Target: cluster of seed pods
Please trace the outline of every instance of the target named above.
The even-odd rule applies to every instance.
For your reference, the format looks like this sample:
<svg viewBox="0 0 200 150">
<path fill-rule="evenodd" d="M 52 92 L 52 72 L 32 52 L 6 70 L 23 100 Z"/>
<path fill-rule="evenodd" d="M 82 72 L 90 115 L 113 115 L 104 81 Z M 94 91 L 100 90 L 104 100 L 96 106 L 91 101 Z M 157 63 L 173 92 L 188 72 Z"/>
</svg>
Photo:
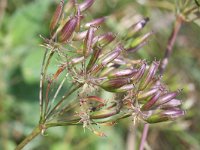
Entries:
<svg viewBox="0 0 200 150">
<path fill-rule="evenodd" d="M 186 113 L 179 107 L 182 101 L 176 98 L 179 92 L 179 91 L 172 92 L 168 90 L 161 80 L 158 73 L 159 65 L 159 61 L 153 61 L 149 66 L 145 60 L 134 61 L 126 57 L 126 56 L 138 50 L 147 44 L 149 38 L 154 32 L 150 32 L 136 38 L 132 38 L 137 33 L 144 28 L 150 18 L 145 18 L 140 20 L 129 28 L 126 37 L 124 38 L 125 44 L 116 39 L 116 34 L 111 32 L 99 33 L 100 27 L 106 20 L 106 17 L 98 18 L 88 22 L 86 16 L 84 16 L 84 11 L 91 7 L 95 0 L 86 0 L 79 4 L 74 0 L 69 0 L 66 5 L 63 0 L 61 0 L 52 18 L 50 25 L 51 40 L 57 47 L 59 53 L 63 52 L 67 59 L 66 62 L 63 62 L 54 74 L 47 87 L 50 89 L 51 83 L 61 75 L 64 70 L 72 77 L 74 84 L 78 84 L 83 87 L 86 85 L 110 92 L 125 98 L 118 99 L 116 96 L 117 101 L 109 103 L 98 95 L 93 95 L 85 90 L 78 98 L 83 109 L 79 109 L 83 112 L 76 113 L 75 117 L 70 117 L 65 120 L 74 124 L 82 123 L 88 126 L 91 122 L 104 123 L 110 124 L 109 123 L 114 122 L 120 119 L 128 117 L 138 113 L 139 118 L 148 123 L 154 123 L 176 119 L 184 115 Z M 68 56 L 68 48 L 62 49 L 67 45 L 73 48 L 73 55 Z M 64 15 L 73 10 L 69 18 Z M 64 109 L 60 109 L 62 113 L 58 115 L 62 115 Z M 96 130 L 91 130 L 96 133 L 99 134 Z M 91 102 L 95 103 L 95 105 L 91 105 Z M 59 104 L 55 108 L 56 111 Z"/>
</svg>

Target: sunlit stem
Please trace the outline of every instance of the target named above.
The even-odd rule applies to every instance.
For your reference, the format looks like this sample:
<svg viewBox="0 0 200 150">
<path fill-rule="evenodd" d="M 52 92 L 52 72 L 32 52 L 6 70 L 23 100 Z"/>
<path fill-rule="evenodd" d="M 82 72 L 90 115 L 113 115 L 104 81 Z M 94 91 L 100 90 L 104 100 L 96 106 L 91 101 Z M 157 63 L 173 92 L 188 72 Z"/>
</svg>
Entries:
<svg viewBox="0 0 200 150">
<path fill-rule="evenodd" d="M 40 120 L 41 122 L 44 116 L 43 111 L 44 104 L 43 106 L 44 103 L 43 100 L 43 91 L 44 79 L 43 81 L 44 77 L 44 67 L 45 63 L 48 50 L 49 49 L 46 49 L 44 54 L 41 68 L 40 83 L 39 99 L 40 103 Z"/>
</svg>

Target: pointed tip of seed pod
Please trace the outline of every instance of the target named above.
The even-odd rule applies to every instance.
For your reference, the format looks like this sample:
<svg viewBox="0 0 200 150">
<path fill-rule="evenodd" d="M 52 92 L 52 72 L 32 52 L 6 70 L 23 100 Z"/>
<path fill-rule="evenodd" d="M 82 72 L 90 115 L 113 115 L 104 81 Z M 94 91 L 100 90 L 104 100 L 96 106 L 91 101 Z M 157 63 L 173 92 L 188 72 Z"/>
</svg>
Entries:
<svg viewBox="0 0 200 150">
<path fill-rule="evenodd" d="M 103 23 L 105 22 L 106 18 L 104 17 L 99 18 L 95 19 L 90 22 L 86 23 L 84 26 L 85 28 L 89 28 L 91 26 L 97 27 Z"/>
<path fill-rule="evenodd" d="M 80 6 L 80 10 L 83 11 L 87 10 L 89 8 L 93 5 L 94 1 L 95 0 L 86 0 L 79 5 Z"/>
</svg>

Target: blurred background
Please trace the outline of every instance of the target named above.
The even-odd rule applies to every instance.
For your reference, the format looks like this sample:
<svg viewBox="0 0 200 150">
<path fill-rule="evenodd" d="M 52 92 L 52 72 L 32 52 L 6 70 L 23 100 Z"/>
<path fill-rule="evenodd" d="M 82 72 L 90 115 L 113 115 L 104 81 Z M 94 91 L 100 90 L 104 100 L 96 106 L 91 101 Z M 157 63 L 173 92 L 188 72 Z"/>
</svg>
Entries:
<svg viewBox="0 0 200 150">
<path fill-rule="evenodd" d="M 27 135 L 28 135 L 37 124 L 39 119 L 39 103 L 38 99 L 39 85 L 40 67 L 44 50 L 39 46 L 42 42 L 40 34 L 46 37 L 49 37 L 49 23 L 53 12 L 59 0 L 0 0 L 0 150 L 11 150 Z M 163 79 L 169 86 L 171 90 L 184 89 L 179 98 L 183 100 L 183 107 L 187 112 L 186 116 L 174 122 L 161 123 L 150 125 L 150 129 L 145 147 L 148 150 L 158 150 L 162 148 L 162 150 L 200 150 L 200 110 L 199 112 L 200 104 L 200 41 L 200 22 L 198 20 L 193 22 L 184 22 L 178 35 L 169 64 L 164 74 Z M 141 34 L 145 33 L 152 30 L 155 32 L 147 46 L 146 46 L 136 53 L 134 57 L 146 59 L 150 62 L 156 58 L 158 60 L 163 58 L 164 52 L 175 20 L 176 8 L 180 0 L 96 0 L 96 2 L 86 14 L 94 18 L 102 16 L 108 16 L 105 29 L 122 35 L 126 28 L 143 17 L 149 17 L 150 21 Z M 101 130 L 108 136 L 103 138 L 96 136 L 86 129 L 85 133 L 81 126 L 59 127 L 48 129 L 45 137 L 40 136 L 33 140 L 25 149 L 30 150 L 126 150 L 136 149 L 140 141 L 143 124 L 139 124 L 135 127 L 130 119 L 124 119 L 119 122 L 113 127 L 101 127 Z M 196 5 L 195 1 L 190 4 Z"/>
</svg>

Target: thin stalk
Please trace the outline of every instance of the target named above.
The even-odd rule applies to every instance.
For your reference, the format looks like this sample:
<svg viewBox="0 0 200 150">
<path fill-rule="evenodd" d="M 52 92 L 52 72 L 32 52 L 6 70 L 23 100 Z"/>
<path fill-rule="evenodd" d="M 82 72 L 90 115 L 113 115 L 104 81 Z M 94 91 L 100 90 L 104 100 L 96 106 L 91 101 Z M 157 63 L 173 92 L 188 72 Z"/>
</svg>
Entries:
<svg viewBox="0 0 200 150">
<path fill-rule="evenodd" d="M 44 74 L 44 67 L 45 63 L 48 50 L 49 49 L 46 49 L 44 54 L 41 68 L 40 81 L 40 87 L 39 96 L 40 110 L 40 120 L 41 122 L 44 114 L 43 113 L 43 106 L 44 108 L 43 103 L 44 105 L 43 98 L 43 90 L 44 80 L 43 82 Z"/>
<path fill-rule="evenodd" d="M 17 150 L 21 150 L 23 148 L 31 141 L 37 136 L 41 133 L 41 129 L 40 126 L 37 126 L 23 141 L 14 149 Z"/>
<path fill-rule="evenodd" d="M 181 26 L 183 22 L 183 20 L 179 14 L 176 18 L 175 24 L 170 36 L 168 40 L 167 48 L 166 48 L 164 57 L 161 62 L 160 71 L 161 76 L 164 72 L 168 64 L 169 59 L 172 53 L 173 49 L 178 33 L 180 30 Z M 143 150 L 144 149 L 144 145 L 147 137 L 149 128 L 149 124 L 145 124 L 143 130 L 142 136 L 140 144 L 140 150 Z"/>
<path fill-rule="evenodd" d="M 55 51 L 54 48 L 53 48 L 50 53 L 45 66 L 44 69 L 43 81 L 44 81 L 46 77 L 47 69 L 51 61 L 51 57 L 52 58 Z M 45 106 L 45 113 L 46 113 L 49 101 L 48 96 L 46 97 Z M 47 88 L 46 95 L 48 95 L 49 90 Z"/>
<path fill-rule="evenodd" d="M 143 150 L 144 148 L 144 147 L 146 140 L 149 128 L 149 124 L 145 124 L 144 127 L 141 140 L 140 146 L 139 150 Z"/>
<path fill-rule="evenodd" d="M 60 101 L 58 102 L 56 106 L 54 106 L 54 107 L 46 116 L 46 121 L 49 117 L 50 116 L 51 116 L 53 112 L 57 109 L 58 109 L 65 99 L 69 96 L 74 92 L 80 88 L 83 84 L 78 84 L 78 85 L 64 95 Z"/>
<path fill-rule="evenodd" d="M 181 17 L 182 16 L 177 16 L 174 27 L 168 40 L 167 48 L 166 48 L 163 60 L 161 61 L 160 70 L 160 72 L 161 76 L 164 72 L 168 64 L 169 59 L 170 57 L 175 43 L 178 33 L 179 32 L 183 21 Z"/>
<path fill-rule="evenodd" d="M 63 86 L 63 85 L 67 78 L 68 74 L 67 74 L 61 82 L 56 91 L 50 105 L 48 109 L 49 111 L 51 107 L 54 103 L 60 91 Z M 48 111 L 47 110 L 47 112 L 48 112 Z"/>
</svg>

